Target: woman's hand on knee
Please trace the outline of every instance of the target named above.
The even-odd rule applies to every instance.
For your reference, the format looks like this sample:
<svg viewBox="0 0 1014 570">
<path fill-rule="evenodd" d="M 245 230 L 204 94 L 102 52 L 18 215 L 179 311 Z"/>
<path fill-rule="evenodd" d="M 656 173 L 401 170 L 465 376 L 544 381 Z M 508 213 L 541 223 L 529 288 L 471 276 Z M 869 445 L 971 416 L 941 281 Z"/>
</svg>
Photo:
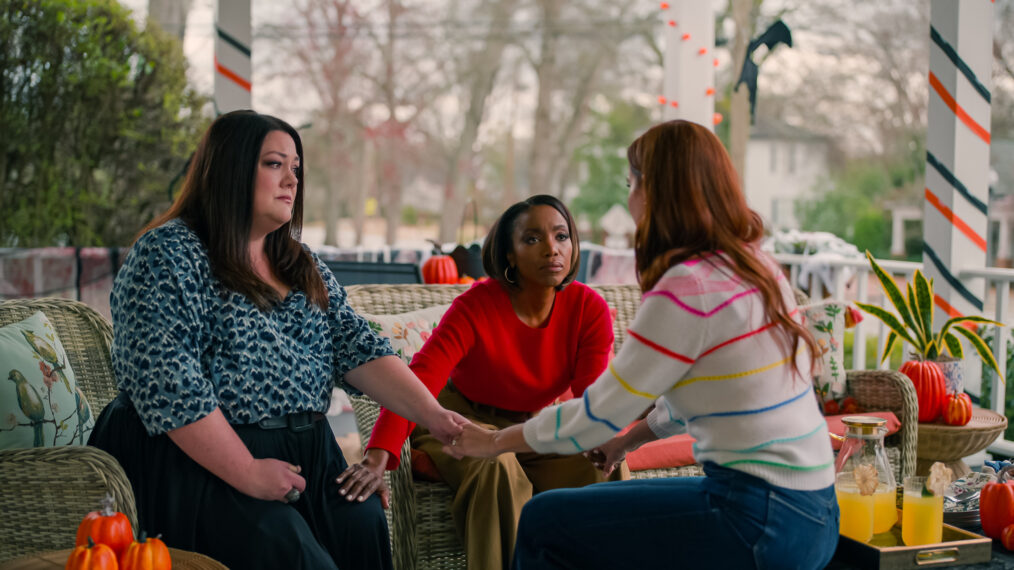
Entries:
<svg viewBox="0 0 1014 570">
<path fill-rule="evenodd" d="M 293 495 L 286 496 L 294 489 L 301 494 L 305 489 L 306 483 L 304 478 L 299 475 L 302 467 L 283 461 L 269 458 L 254 459 L 246 471 L 247 475 L 236 488 L 245 494 L 258 499 L 279 501 L 288 503 Z"/>
<path fill-rule="evenodd" d="M 336 483 L 341 487 L 339 491 L 348 501 L 356 501 L 363 502 L 371 495 L 375 493 L 380 497 L 384 509 L 388 509 L 390 505 L 390 491 L 383 478 L 383 474 L 387 463 L 388 451 L 372 448 L 367 451 L 362 462 L 351 465 L 336 479 Z"/>
</svg>

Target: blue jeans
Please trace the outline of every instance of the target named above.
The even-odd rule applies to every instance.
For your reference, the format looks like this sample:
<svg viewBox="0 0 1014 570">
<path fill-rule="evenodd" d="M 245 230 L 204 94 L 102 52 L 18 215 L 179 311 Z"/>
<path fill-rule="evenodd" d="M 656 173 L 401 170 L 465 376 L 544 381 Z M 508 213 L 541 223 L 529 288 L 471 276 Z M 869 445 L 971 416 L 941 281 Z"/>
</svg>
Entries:
<svg viewBox="0 0 1014 570">
<path fill-rule="evenodd" d="M 551 490 L 537 495 L 523 508 L 513 563 L 514 569 L 694 567 L 737 568 L 823 568 L 831 559 L 837 546 L 839 513 L 833 486 L 818 491 L 797 491 L 774 486 L 754 476 L 708 463 L 704 465 L 707 476 L 623 481 L 595 484 L 583 488 Z"/>
</svg>

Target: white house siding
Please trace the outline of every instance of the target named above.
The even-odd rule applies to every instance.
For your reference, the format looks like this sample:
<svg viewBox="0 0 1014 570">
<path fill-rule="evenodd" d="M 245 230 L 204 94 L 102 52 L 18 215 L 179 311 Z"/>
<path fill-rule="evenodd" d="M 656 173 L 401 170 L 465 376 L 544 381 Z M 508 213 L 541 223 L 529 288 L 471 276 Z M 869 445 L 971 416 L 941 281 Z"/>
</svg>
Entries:
<svg viewBox="0 0 1014 570">
<path fill-rule="evenodd" d="M 747 145 L 746 168 L 744 179 L 744 189 L 749 205 L 763 216 L 768 227 L 775 229 L 799 229 L 794 213 L 794 200 L 808 196 L 818 179 L 828 174 L 828 143 L 822 139 L 806 135 L 771 137 L 762 135 L 752 137 Z"/>
</svg>

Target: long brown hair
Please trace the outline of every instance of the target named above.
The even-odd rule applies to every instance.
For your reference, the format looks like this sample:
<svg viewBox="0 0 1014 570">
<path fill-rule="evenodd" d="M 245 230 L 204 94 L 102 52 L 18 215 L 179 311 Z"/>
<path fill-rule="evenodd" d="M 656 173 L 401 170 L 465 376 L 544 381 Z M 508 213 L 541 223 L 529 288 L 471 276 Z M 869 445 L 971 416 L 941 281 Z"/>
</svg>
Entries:
<svg viewBox="0 0 1014 570">
<path fill-rule="evenodd" d="M 732 262 L 731 270 L 739 277 L 757 288 L 762 298 L 766 316 L 783 334 L 789 354 L 793 354 L 801 339 L 814 355 L 820 354 L 816 342 L 804 327 L 792 318 L 774 274 L 758 255 L 758 243 L 763 235 L 763 222 L 760 216 L 748 207 L 730 159 L 721 142 L 711 131 L 700 125 L 682 120 L 674 120 L 654 126 L 633 142 L 627 152 L 631 172 L 645 192 L 645 213 L 635 231 L 635 263 L 642 292 L 650 291 L 669 268 L 696 256 L 703 257 L 723 252 Z"/>
<path fill-rule="evenodd" d="M 202 138 L 192 159 L 180 194 L 169 209 L 146 226 L 142 233 L 178 217 L 196 233 L 207 249 L 212 271 L 225 287 L 242 294 L 262 310 L 268 310 L 281 300 L 276 290 L 260 279 L 253 270 L 248 248 L 252 219 L 254 186 L 259 157 L 264 140 L 271 131 L 283 131 L 292 137 L 301 162 L 291 220 L 266 236 L 265 250 L 268 260 L 278 277 L 287 284 L 304 292 L 312 303 L 325 310 L 328 304 L 328 292 L 312 258 L 300 243 L 303 211 L 304 173 L 303 151 L 300 137 L 295 129 L 281 119 L 247 110 L 226 113 L 214 121 Z"/>
</svg>

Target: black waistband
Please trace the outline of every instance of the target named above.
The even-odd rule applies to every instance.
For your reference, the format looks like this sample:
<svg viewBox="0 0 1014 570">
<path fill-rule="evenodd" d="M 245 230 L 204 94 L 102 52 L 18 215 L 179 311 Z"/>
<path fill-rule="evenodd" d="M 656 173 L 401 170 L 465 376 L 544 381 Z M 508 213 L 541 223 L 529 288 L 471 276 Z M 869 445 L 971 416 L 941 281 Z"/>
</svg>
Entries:
<svg viewBox="0 0 1014 570">
<path fill-rule="evenodd" d="M 319 412 L 298 412 L 282 416 L 263 419 L 254 424 L 262 429 L 269 430 L 287 428 L 295 432 L 306 430 L 310 428 L 316 422 L 325 418 L 325 415 Z"/>
</svg>

